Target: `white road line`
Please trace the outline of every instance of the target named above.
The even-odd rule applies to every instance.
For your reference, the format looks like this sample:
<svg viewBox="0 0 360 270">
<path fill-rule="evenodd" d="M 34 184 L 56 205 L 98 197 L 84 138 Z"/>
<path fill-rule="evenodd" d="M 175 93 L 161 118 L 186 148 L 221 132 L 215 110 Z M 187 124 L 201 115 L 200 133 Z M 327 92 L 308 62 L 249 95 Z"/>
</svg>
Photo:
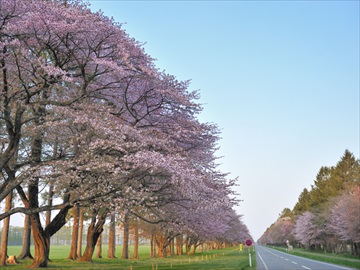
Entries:
<svg viewBox="0 0 360 270">
<path fill-rule="evenodd" d="M 265 269 L 268 270 L 267 266 L 266 265 L 259 252 L 257 253 L 261 260 L 264 265 Z"/>
<path fill-rule="evenodd" d="M 292 261 L 291 260 L 292 263 L 297 265 L 299 263 Z"/>
<path fill-rule="evenodd" d="M 328 265 L 334 267 L 334 266 L 338 268 L 340 270 L 340 269 L 349 270 L 353 268 L 341 267 L 343 266 L 341 266 L 328 263 L 320 261 L 318 261 L 301 257 L 301 261 L 302 260 L 308 261 L 313 263 L 314 262 L 319 263 L 317 264 Z M 265 251 L 274 255 L 277 256 L 277 254 L 272 252 L 267 249 L 269 248 L 265 248 L 265 249 L 261 251 Z M 310 270 L 312 270 L 312 268 L 307 267 L 298 263 L 300 265 L 305 269 Z M 289 256 L 300 258 L 297 256 L 289 254 Z M 283 256 L 279 256 L 280 258 L 285 259 Z"/>
<path fill-rule="evenodd" d="M 327 265 L 334 267 L 335 266 L 340 269 L 342 269 L 349 270 L 353 268 L 344 267 L 337 265 L 332 264 L 321 261 L 317 261 L 312 259 L 304 258 L 306 257 L 301 257 L 302 260 L 311 261 L 309 262 L 314 262 L 314 261 L 320 264 Z M 306 268 L 304 269 L 309 269 L 311 270 L 311 268 L 308 268 L 302 265 L 302 267 Z M 295 255 L 290 255 L 293 256 Z"/>
</svg>

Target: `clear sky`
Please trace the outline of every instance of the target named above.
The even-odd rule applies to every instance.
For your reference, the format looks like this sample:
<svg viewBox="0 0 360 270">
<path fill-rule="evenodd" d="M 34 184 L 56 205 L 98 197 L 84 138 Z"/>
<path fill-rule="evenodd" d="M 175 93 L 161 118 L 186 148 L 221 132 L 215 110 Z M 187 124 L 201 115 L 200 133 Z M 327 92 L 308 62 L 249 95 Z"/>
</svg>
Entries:
<svg viewBox="0 0 360 270">
<path fill-rule="evenodd" d="M 222 132 L 218 156 L 222 156 L 220 169 L 224 172 L 229 172 L 231 178 L 238 176 L 240 185 L 237 189 L 243 202 L 236 208 L 256 240 L 274 222 L 285 207 L 293 208 L 303 188 L 310 188 L 321 166 L 335 166 L 347 148 L 359 159 L 359 1 L 121 1 L 91 0 L 92 10 L 101 10 L 117 22 L 126 23 L 123 27 L 132 38 L 145 43 L 144 48 L 148 54 L 157 59 L 156 66 L 181 80 L 192 79 L 190 89 L 199 89 L 204 110 L 200 117 L 200 121 L 217 123 Z"/>
</svg>

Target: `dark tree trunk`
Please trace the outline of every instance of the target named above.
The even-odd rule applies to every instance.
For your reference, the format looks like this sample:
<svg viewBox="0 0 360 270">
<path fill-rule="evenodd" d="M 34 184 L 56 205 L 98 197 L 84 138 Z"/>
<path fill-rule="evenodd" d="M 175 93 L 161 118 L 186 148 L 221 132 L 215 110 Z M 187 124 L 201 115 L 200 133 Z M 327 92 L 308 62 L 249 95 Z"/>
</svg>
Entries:
<svg viewBox="0 0 360 270">
<path fill-rule="evenodd" d="M 22 242 L 22 250 L 20 254 L 17 258 L 20 259 L 27 259 L 25 258 L 33 259 L 33 257 L 31 254 L 30 248 L 31 238 L 31 226 L 30 219 L 29 215 L 25 215 L 24 224 L 24 228 Z"/>
<path fill-rule="evenodd" d="M 170 256 L 174 256 L 175 254 L 175 240 L 174 237 L 171 241 L 170 248 Z"/>
<path fill-rule="evenodd" d="M 52 180 L 50 180 L 49 185 L 48 202 L 48 206 L 50 206 L 50 208 L 53 204 L 54 190 L 54 181 Z M 48 226 L 51 222 L 51 210 L 47 210 L 49 211 L 46 211 L 46 215 L 45 226 Z M 54 160 L 57 156 L 57 148 L 58 146 L 57 139 L 54 144 L 53 155 Z M 50 252 L 50 237 L 49 239 L 49 254 Z"/>
<path fill-rule="evenodd" d="M 42 227 L 39 213 L 35 213 L 30 216 L 32 230 L 35 249 L 35 257 L 33 262 L 30 266 L 30 268 L 47 267 L 49 258 L 50 236 L 46 235 Z M 35 178 L 30 180 L 29 189 L 28 187 L 29 197 L 29 209 L 35 209 L 39 207 L 39 203 L 38 199 L 39 193 L 39 178 Z M 33 141 L 31 153 L 31 159 L 34 164 L 38 164 L 41 162 L 42 144 L 42 140 L 41 135 L 38 134 Z"/>
<path fill-rule="evenodd" d="M 2 231 L 1 236 L 1 245 L 0 262 L 0 266 L 5 266 L 6 264 L 7 255 L 8 241 L 8 237 L 10 221 L 10 216 L 4 219 Z M 11 191 L 7 196 L 5 202 L 5 212 L 8 211 L 10 211 L 12 202 L 13 192 Z"/>
<path fill-rule="evenodd" d="M 345 240 L 343 243 L 343 253 L 346 253 L 344 254 L 348 253 L 347 244 L 347 243 Z"/>
<path fill-rule="evenodd" d="M 360 254 L 360 242 L 355 242 L 353 243 L 352 244 L 352 255 L 357 256 L 359 256 Z"/>
<path fill-rule="evenodd" d="M 50 180 L 49 185 L 48 201 L 48 205 L 51 206 L 53 205 L 54 189 L 54 180 Z M 51 210 L 47 210 L 49 211 L 46 211 L 46 219 L 45 223 L 47 227 L 50 224 L 51 220 Z M 56 159 L 57 157 L 57 151 L 58 143 L 56 138 L 54 145 L 53 152 L 53 158 Z"/>
<path fill-rule="evenodd" d="M 124 218 L 123 226 L 124 228 L 123 241 L 122 258 L 124 259 L 128 259 L 129 257 L 129 253 L 128 255 L 129 249 L 129 215 L 130 217 L 129 211 L 127 211 Z"/>
<path fill-rule="evenodd" d="M 107 257 L 110 258 L 117 258 L 115 257 L 116 243 L 116 227 L 115 218 L 115 214 L 111 214 L 110 226 L 109 231 L 109 238 L 108 249 L 108 253 Z"/>
<path fill-rule="evenodd" d="M 31 225 L 33 236 L 35 251 L 35 255 L 33 263 L 30 266 L 30 268 L 47 267 L 49 259 L 50 243 L 50 237 L 58 231 L 61 227 L 65 225 L 66 221 L 66 216 L 71 206 L 67 206 L 62 209 L 59 212 L 52 221 L 48 224 L 44 230 L 41 224 L 40 217 L 40 213 L 35 213 L 30 215 Z M 39 178 L 35 177 L 37 178 L 30 179 L 30 183 L 28 188 L 28 192 L 29 196 L 28 205 L 29 209 L 35 209 L 39 207 L 38 195 L 40 194 L 39 189 Z M 34 164 L 38 164 L 41 162 L 42 144 L 42 134 L 37 134 L 34 139 L 32 144 L 31 155 L 31 160 Z M 65 195 L 64 202 L 69 202 L 69 195 Z M 42 116 L 42 113 L 38 114 Z M 23 201 L 25 201 L 23 197 Z"/>
<path fill-rule="evenodd" d="M 106 211 L 101 215 L 97 221 L 96 220 L 97 211 L 94 211 L 91 220 L 91 222 L 88 229 L 87 236 L 87 242 L 85 250 L 82 257 L 81 256 L 80 261 L 84 261 L 88 262 L 92 261 L 92 258 L 97 241 L 103 230 L 103 227 L 105 223 L 106 219 L 107 211 Z"/>
<path fill-rule="evenodd" d="M 77 259 L 77 248 L 78 240 L 79 222 L 79 206 L 77 205 L 76 204 L 73 208 L 73 221 L 72 236 L 70 253 L 68 259 L 75 260 Z"/>
<path fill-rule="evenodd" d="M 25 106 L 20 105 L 20 103 L 17 103 L 15 111 L 11 100 L 13 100 L 13 91 L 9 91 L 10 87 L 9 86 L 8 75 L 8 71 L 6 62 L 4 58 L 0 59 L 1 73 L 1 92 L 2 113 L 3 111 L 2 117 L 3 121 L 2 126 L 2 130 L 8 134 L 7 142 L 3 146 L 0 161 L 0 168 L 4 168 L 10 171 L 6 171 L 9 177 L 3 181 L 0 187 L 0 192 L 1 196 L 0 201 L 4 200 L 7 195 L 15 188 L 14 183 L 16 171 L 10 169 L 10 165 L 13 169 L 14 162 L 16 163 L 18 154 L 19 146 L 20 141 L 22 137 L 21 134 L 21 129 L 23 124 L 23 120 L 22 116 L 25 111 Z M 6 45 L 2 51 L 3 53 L 7 52 Z"/>
<path fill-rule="evenodd" d="M 52 180 L 51 180 L 49 184 L 49 188 L 48 201 L 48 205 L 51 206 L 53 205 L 53 201 L 54 191 L 53 193 L 54 184 Z M 51 210 L 47 210 L 49 211 L 46 211 L 46 220 L 45 222 L 46 226 L 50 224 L 51 220 Z"/>
<path fill-rule="evenodd" d="M 30 216 L 32 230 L 35 249 L 35 255 L 33 263 L 30 266 L 30 268 L 47 267 L 49 258 L 50 236 L 46 235 L 42 227 L 39 213 L 35 213 Z M 39 207 L 39 203 L 38 199 L 39 193 L 39 178 L 30 179 L 30 183 L 28 188 L 29 198 L 29 209 L 35 209 Z M 41 162 L 42 146 L 42 134 L 36 134 L 34 139 L 32 143 L 31 156 L 31 160 L 33 164 L 38 164 Z M 43 110 L 40 108 L 38 112 L 40 117 L 41 113 L 42 115 Z"/>
<path fill-rule="evenodd" d="M 71 207 L 69 206 L 60 210 L 60 211 L 46 228 L 44 231 L 41 225 L 39 213 L 31 215 L 31 222 L 33 234 L 35 250 L 35 257 L 33 262 L 30 268 L 47 267 L 49 259 L 50 243 L 50 237 L 58 231 L 62 227 L 66 224 L 66 216 L 68 212 Z M 63 201 L 68 201 L 68 196 L 67 198 Z"/>
</svg>

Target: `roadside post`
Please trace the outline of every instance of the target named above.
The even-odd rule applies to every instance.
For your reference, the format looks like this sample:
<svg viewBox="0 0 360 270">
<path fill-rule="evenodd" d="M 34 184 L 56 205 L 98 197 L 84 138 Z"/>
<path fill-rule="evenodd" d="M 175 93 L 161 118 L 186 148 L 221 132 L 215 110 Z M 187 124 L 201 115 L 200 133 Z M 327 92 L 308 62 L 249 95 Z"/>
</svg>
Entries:
<svg viewBox="0 0 360 270">
<path fill-rule="evenodd" d="M 245 244 L 248 248 L 249 252 L 249 266 L 252 267 L 251 255 L 251 251 L 250 247 L 254 244 L 253 243 L 251 239 L 247 239 L 245 240 Z"/>
</svg>

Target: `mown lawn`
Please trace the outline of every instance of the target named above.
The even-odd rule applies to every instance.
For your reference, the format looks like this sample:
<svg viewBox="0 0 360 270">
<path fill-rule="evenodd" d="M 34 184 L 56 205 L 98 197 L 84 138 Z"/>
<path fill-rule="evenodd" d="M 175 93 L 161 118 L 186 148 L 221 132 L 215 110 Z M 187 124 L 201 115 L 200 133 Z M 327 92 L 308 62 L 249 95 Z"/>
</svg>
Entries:
<svg viewBox="0 0 360 270">
<path fill-rule="evenodd" d="M 219 250 L 214 250 L 203 252 L 198 252 L 194 255 L 188 256 L 184 255 L 164 258 L 149 258 L 149 246 L 141 246 L 139 249 L 139 255 L 140 259 L 136 260 L 132 259 L 127 260 L 121 259 L 121 246 L 117 246 L 116 259 L 110 259 L 106 258 L 107 252 L 107 246 L 103 246 L 102 252 L 103 258 L 99 259 L 95 259 L 90 263 L 86 263 L 65 259 L 68 257 L 70 246 L 52 246 L 50 253 L 51 262 L 49 264 L 49 269 L 128 269 L 136 270 L 185 269 L 189 270 L 212 269 L 243 269 L 245 270 L 256 269 L 255 253 L 252 254 L 252 267 L 249 267 L 249 256 L 247 252 L 241 252 L 236 248 L 230 248 Z M 31 264 L 31 260 L 22 260 L 19 265 L 12 265 L 7 268 L 11 269 L 24 269 Z M 9 247 L 8 255 L 16 255 L 20 253 L 21 247 Z M 129 254 L 132 255 L 132 249 Z"/>
<path fill-rule="evenodd" d="M 360 257 L 356 257 L 348 254 L 336 254 L 319 252 L 306 250 L 307 249 L 294 248 L 294 252 L 291 254 L 316 260 L 335 264 L 349 267 L 357 269 L 360 269 Z M 280 247 L 273 247 L 273 248 L 281 251 L 286 252 L 286 248 Z"/>
</svg>

